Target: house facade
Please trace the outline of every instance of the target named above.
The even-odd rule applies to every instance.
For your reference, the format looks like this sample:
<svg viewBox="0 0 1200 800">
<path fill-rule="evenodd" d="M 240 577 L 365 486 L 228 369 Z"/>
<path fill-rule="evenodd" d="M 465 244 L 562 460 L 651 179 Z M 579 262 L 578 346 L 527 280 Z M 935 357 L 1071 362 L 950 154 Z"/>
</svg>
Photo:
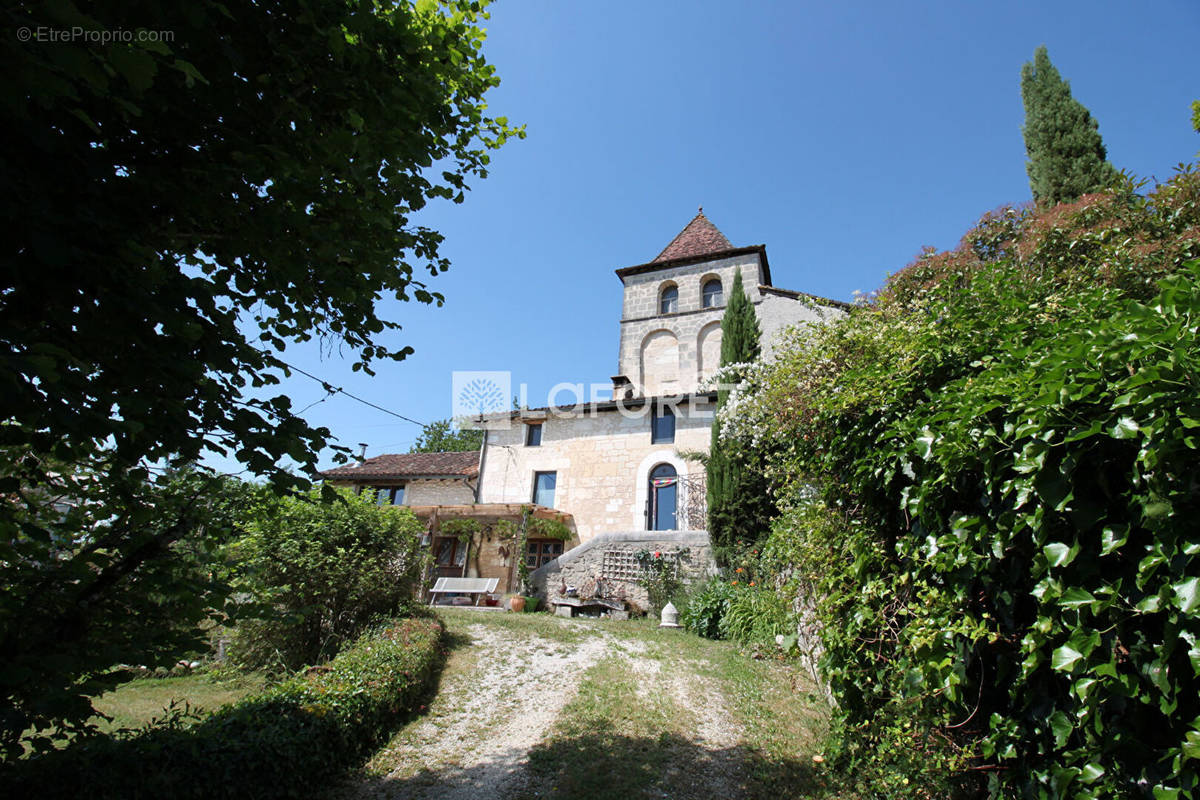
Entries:
<svg viewBox="0 0 1200 800">
<path fill-rule="evenodd" d="M 735 247 L 700 211 L 653 261 L 616 270 L 624 291 L 612 401 L 577 406 L 527 409 L 491 416 L 478 423 L 486 432 L 479 474 L 480 502 L 488 503 L 536 501 L 571 514 L 583 543 L 599 535 L 638 531 L 705 530 L 704 467 L 694 456 L 708 452 L 716 397 L 709 380 L 720 363 L 721 322 L 735 275 L 739 274 L 760 324 L 764 354 L 769 358 L 781 331 L 800 322 L 817 324 L 848 312 L 846 304 L 772 286 L 766 246 Z"/>
<path fill-rule="evenodd" d="M 657 257 L 647 263 L 616 269 L 623 295 L 612 399 L 578 406 L 523 409 L 488 415 L 472 422 L 486 434 L 479 452 L 376 456 L 323 474 L 332 482 L 375 491 L 381 501 L 408 504 L 431 522 L 431 537 L 441 574 L 510 578 L 505 586 L 512 591 L 512 553 L 506 553 L 487 568 L 471 568 L 469 554 L 449 553 L 436 535 L 437 520 L 457 513 L 497 519 L 517 508 L 567 524 L 572 536 L 561 543 L 539 542 L 522 555 L 528 568 L 540 570 L 575 545 L 607 541 L 644 542 L 672 532 L 690 532 L 688 541 L 706 539 L 705 471 L 696 456 L 709 450 L 716 393 L 709 380 L 720 364 L 721 321 L 734 278 L 738 273 L 759 321 L 764 357 L 770 358 L 781 330 L 800 323 L 818 324 L 847 313 L 847 304 L 773 286 L 765 245 L 735 247 L 700 211 Z"/>
</svg>

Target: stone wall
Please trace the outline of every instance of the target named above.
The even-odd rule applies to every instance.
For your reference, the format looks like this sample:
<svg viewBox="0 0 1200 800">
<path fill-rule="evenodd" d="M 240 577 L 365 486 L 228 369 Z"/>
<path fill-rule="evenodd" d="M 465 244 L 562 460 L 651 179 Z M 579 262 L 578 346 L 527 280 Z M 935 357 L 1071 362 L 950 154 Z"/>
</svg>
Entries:
<svg viewBox="0 0 1200 800">
<path fill-rule="evenodd" d="M 650 396 L 695 392 L 719 365 L 720 324 L 725 308 L 725 301 L 715 308 L 702 308 L 701 285 L 713 278 L 720 278 L 726 302 L 736 273 L 741 270 L 745 290 L 759 319 L 764 355 L 773 357 L 781 331 L 800 322 L 820 323 L 846 314 L 840 306 L 820 305 L 806 294 L 761 285 L 765 280 L 757 253 L 681 266 L 626 277 L 619 344 L 618 373 L 629 378 L 638 394 Z M 677 286 L 679 293 L 678 312 L 660 315 L 659 299 L 664 286 Z"/>
<path fill-rule="evenodd" d="M 445 505 L 470 504 L 475 502 L 475 494 L 473 486 L 469 485 L 460 479 L 449 479 L 445 480 L 413 480 L 406 483 L 405 505 Z"/>
<path fill-rule="evenodd" d="M 636 574 L 630 567 L 635 553 L 641 550 L 658 551 L 668 556 L 679 553 L 680 578 L 687 583 L 705 579 L 717 572 L 707 531 L 677 532 L 636 531 L 598 535 L 530 574 L 535 594 L 551 602 L 558 595 L 562 584 L 580 587 L 590 578 L 603 576 L 607 581 L 624 587 L 626 597 L 632 606 L 644 610 L 648 607 L 646 591 L 636 580 Z"/>
<path fill-rule="evenodd" d="M 764 287 L 761 296 L 761 301 L 755 308 L 761 332 L 762 351 L 765 359 L 770 360 L 774 358 L 784 330 L 800 323 L 820 324 L 844 316 L 847 312 L 840 307 L 819 305 L 801 293 Z"/>
<path fill-rule="evenodd" d="M 711 434 L 712 404 L 699 398 L 693 403 L 681 402 L 676 408 L 676 427 L 674 444 L 651 444 L 650 415 L 645 406 L 637 409 L 585 410 L 572 417 L 547 416 L 543 423 L 541 446 L 525 446 L 525 424 L 515 419 L 507 429 L 489 429 L 481 479 L 481 503 L 528 503 L 532 501 L 535 472 L 556 471 L 555 509 L 572 514 L 580 540 L 586 541 L 599 534 L 645 529 L 649 473 L 657 464 L 670 463 L 682 480 L 704 473 L 701 464 L 681 458 L 679 451 L 707 451 Z M 688 498 L 679 497 L 680 507 L 684 507 Z"/>
<path fill-rule="evenodd" d="M 744 287 L 753 303 L 759 301 L 758 285 L 764 281 L 758 253 L 744 255 L 659 270 L 625 277 L 617 373 L 629 377 L 638 393 L 648 396 L 695 392 L 701 380 L 716 367 L 711 358 L 702 364 L 702 336 L 721 320 L 724 312 L 724 300 L 717 308 L 702 308 L 701 286 L 715 277 L 722 282 L 723 298 L 727 300 L 736 273 L 741 270 Z M 676 286 L 679 292 L 677 313 L 660 315 L 659 299 L 663 288 L 668 285 Z M 676 361 L 675 369 L 662 370 L 661 361 L 669 356 Z M 648 349 L 655 365 L 646 363 L 643 355 Z M 667 348 L 665 333 L 674 339 L 674 348 Z"/>
</svg>

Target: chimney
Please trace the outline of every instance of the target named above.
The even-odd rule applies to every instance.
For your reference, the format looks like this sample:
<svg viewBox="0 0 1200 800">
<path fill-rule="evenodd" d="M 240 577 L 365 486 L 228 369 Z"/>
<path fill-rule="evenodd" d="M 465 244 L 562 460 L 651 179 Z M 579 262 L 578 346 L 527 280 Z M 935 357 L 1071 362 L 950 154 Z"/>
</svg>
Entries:
<svg viewBox="0 0 1200 800">
<path fill-rule="evenodd" d="M 631 380 L 626 375 L 618 375 L 612 377 L 613 386 L 612 391 L 614 401 L 624 399 L 628 400 L 633 398 L 634 392 Z"/>
<path fill-rule="evenodd" d="M 366 443 L 359 443 L 360 451 L 356 457 L 356 461 L 360 464 L 364 461 L 368 444 Z"/>
</svg>

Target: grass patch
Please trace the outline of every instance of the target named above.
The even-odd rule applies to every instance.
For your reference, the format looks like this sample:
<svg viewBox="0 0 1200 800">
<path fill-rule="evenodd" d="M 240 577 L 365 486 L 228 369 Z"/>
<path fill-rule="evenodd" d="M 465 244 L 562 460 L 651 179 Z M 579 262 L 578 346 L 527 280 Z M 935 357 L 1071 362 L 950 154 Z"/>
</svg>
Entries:
<svg viewBox="0 0 1200 800">
<path fill-rule="evenodd" d="M 173 701 L 178 707 L 186 703 L 191 710 L 203 713 L 210 713 L 264 687 L 266 680 L 260 672 L 230 678 L 201 674 L 161 678 L 144 678 L 128 682 L 94 700 L 94 708 L 112 719 L 99 722 L 100 731 L 108 733 L 123 729 L 137 729 L 162 716 Z"/>
<path fill-rule="evenodd" d="M 733 643 L 704 639 L 681 630 L 659 628 L 655 619 L 640 619 L 609 626 L 604 629 L 618 640 L 617 648 L 660 663 L 663 675 L 688 672 L 717 686 L 725 704 L 720 712 L 741 729 L 737 746 L 716 749 L 696 745 L 688 716 L 677 708 L 670 711 L 673 721 L 665 724 L 645 709 L 629 710 L 640 701 L 626 689 L 615 697 L 612 691 L 624 688 L 619 677 L 606 691 L 590 689 L 592 679 L 613 680 L 612 674 L 591 673 L 569 711 L 582 702 L 589 713 L 580 719 L 593 726 L 593 734 L 586 734 L 586 726 L 560 731 L 567 739 L 544 746 L 543 759 L 562 758 L 569 764 L 576 753 L 585 762 L 576 773 L 584 790 L 619 799 L 624 791 L 638 796 L 659 791 L 674 797 L 701 797 L 719 787 L 740 797 L 838 797 L 830 785 L 838 783 L 813 756 L 818 754 L 829 713 L 825 703 L 800 670 L 770 658 L 756 659 Z M 663 763 L 681 763 L 693 768 L 682 786 L 673 782 L 676 776 L 657 774 Z M 631 779 L 618 781 L 610 794 L 605 784 L 613 773 L 624 773 Z M 622 752 L 611 760 L 606 754 L 605 736 L 614 736 L 613 752 Z M 646 724 L 629 726 L 625 720 L 631 713 Z M 638 775 L 659 777 L 634 785 Z M 591 757 L 601 765 L 590 770 L 585 763 Z M 698 778 L 708 774 L 708 784 Z"/>
<path fill-rule="evenodd" d="M 478 666 L 478 652 L 470 647 L 471 640 L 463 631 L 450 629 L 450 620 L 443 618 L 443 623 L 448 626 L 445 639 L 447 658 L 433 693 L 433 697 L 424 716 L 429 719 L 448 718 L 459 711 L 457 707 L 462 698 L 450 684 L 462 676 L 472 674 Z M 410 727 L 406 726 L 395 733 L 386 745 L 376 752 L 360 771 L 360 777 L 372 777 L 379 778 L 395 773 L 396 777 L 408 778 L 420 770 L 420 763 L 407 757 L 408 748 L 416 744 Z"/>
<path fill-rule="evenodd" d="M 587 797 L 596 800 L 615 800 L 652 793 L 659 797 L 668 787 L 673 766 L 692 745 L 685 739 L 690 716 L 663 694 L 648 690 L 630 669 L 630 661 L 618 655 L 601 661 L 587 673 L 574 700 L 567 705 L 547 740 L 531 750 L 529 759 L 530 769 L 551 787 L 547 797 Z"/>
<path fill-rule="evenodd" d="M 310 796 L 367 758 L 399 727 L 423 709 L 444 658 L 442 625 L 434 619 L 403 619 L 371 631 L 340 652 L 330 663 L 301 672 L 280 684 L 225 707 L 198 722 L 148 729 L 128 738 L 96 737 L 14 764 L 11 770 L 0 772 L 0 796 L 72 800 L 81 797 L 129 800 L 169 797 L 181 800 L 198 800 L 216 797 L 249 800 Z"/>
<path fill-rule="evenodd" d="M 826 730 L 828 711 L 823 702 L 804 681 L 796 669 L 771 660 L 754 660 L 728 646 L 715 650 L 710 673 L 719 683 L 729 704 L 729 713 L 743 726 L 747 752 L 748 784 L 754 788 L 754 796 L 771 796 L 790 787 L 804 786 L 810 796 L 831 796 L 825 768 L 812 761 L 813 755 L 820 755 L 821 732 Z"/>
</svg>

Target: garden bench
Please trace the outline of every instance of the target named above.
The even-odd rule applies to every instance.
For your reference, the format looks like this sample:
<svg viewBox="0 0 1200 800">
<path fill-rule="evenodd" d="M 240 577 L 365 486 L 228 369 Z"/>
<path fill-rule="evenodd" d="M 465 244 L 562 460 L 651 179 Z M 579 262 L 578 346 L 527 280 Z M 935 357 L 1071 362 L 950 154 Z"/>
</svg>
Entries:
<svg viewBox="0 0 1200 800">
<path fill-rule="evenodd" d="M 477 606 L 480 596 L 494 592 L 498 584 L 498 578 L 439 577 L 430 591 L 431 596 L 430 605 L 433 605 L 437 593 L 456 594 L 476 594 L 475 603 Z"/>
</svg>

